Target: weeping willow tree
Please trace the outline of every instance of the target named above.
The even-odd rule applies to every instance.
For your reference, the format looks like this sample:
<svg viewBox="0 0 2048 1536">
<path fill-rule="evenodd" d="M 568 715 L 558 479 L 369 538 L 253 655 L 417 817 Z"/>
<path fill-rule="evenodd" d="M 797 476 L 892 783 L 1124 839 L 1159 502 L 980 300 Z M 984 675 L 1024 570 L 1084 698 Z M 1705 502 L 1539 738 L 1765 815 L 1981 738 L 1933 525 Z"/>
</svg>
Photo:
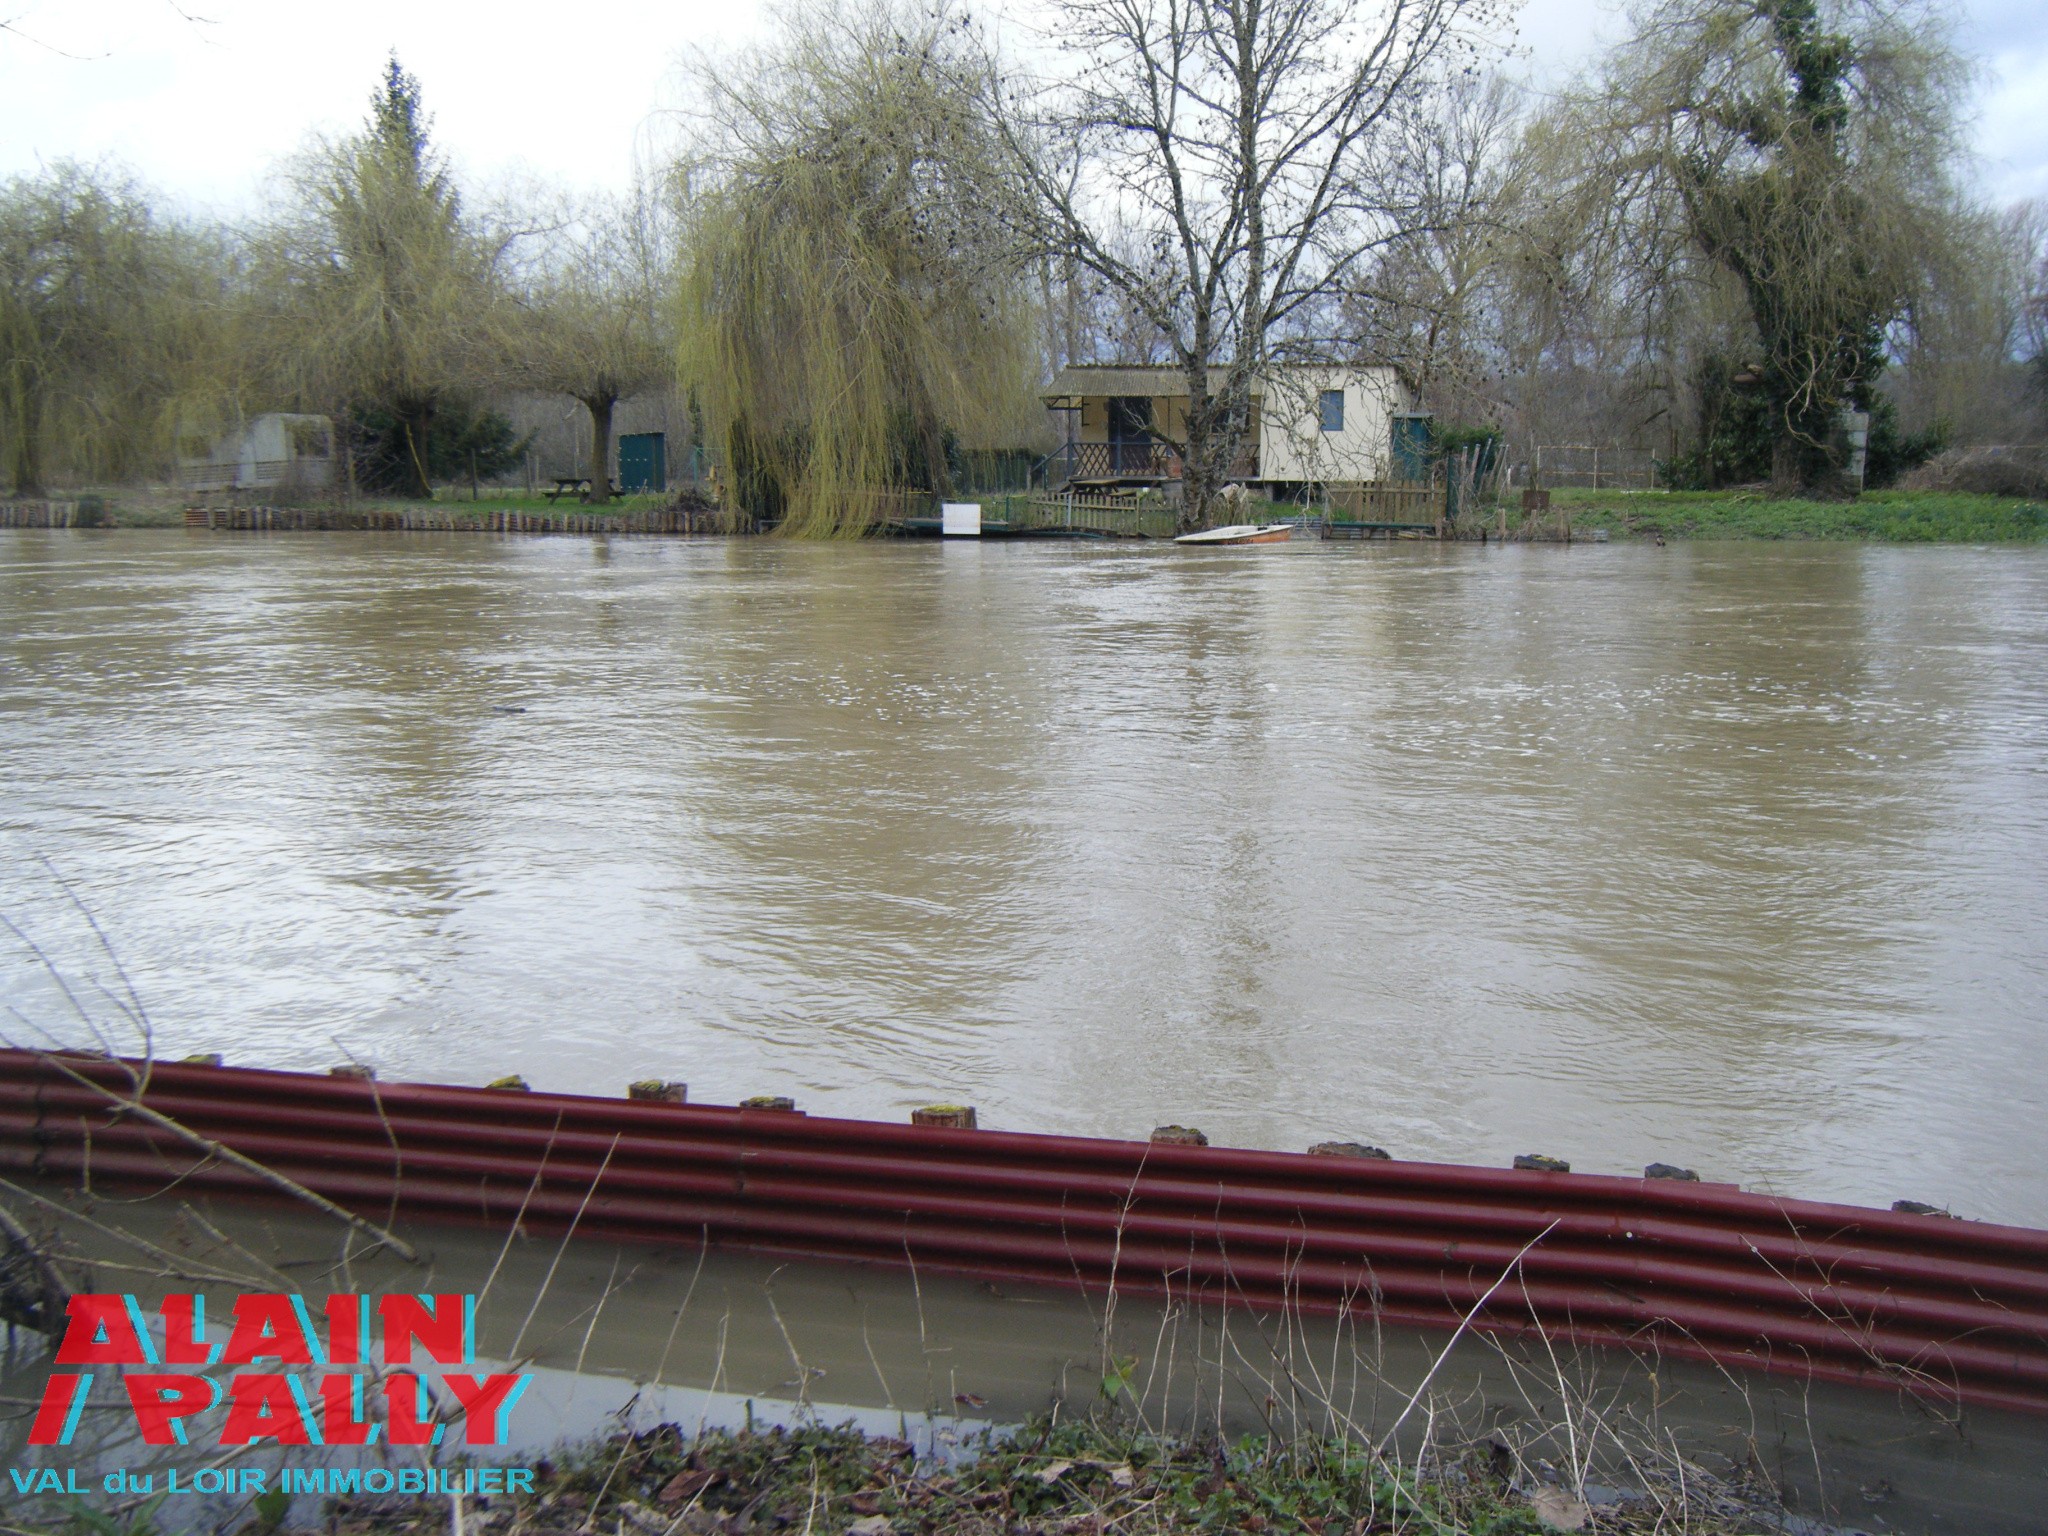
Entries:
<svg viewBox="0 0 2048 1536">
<path fill-rule="evenodd" d="M 699 73 L 708 110 L 689 164 L 688 254 L 682 279 L 681 367 L 726 454 L 741 507 L 797 536 L 858 535 L 909 491 L 948 493 L 955 445 L 1016 442 L 1032 428 L 1036 322 L 1004 204 L 1009 188 L 983 104 L 987 98 L 959 16 L 946 9 L 918 13 L 877 3 L 860 9 L 815 7 L 791 13 L 774 45 Z"/>
<path fill-rule="evenodd" d="M 39 495 L 51 481 L 102 483 L 136 477 L 166 467 L 186 400 L 212 391 L 204 379 L 217 337 L 229 257 L 219 242 L 154 216 L 145 190 L 118 171 L 61 162 L 47 171 L 0 185 L 0 450 L 14 495 Z"/>
<path fill-rule="evenodd" d="M 1597 137 L 1603 175 L 1621 177 L 1616 200 L 1630 208 L 1656 208 L 1660 191 L 1693 249 L 1740 290 L 1752 321 L 1755 389 L 1771 416 L 1773 486 L 1782 494 L 1830 495 L 1840 491 L 1844 448 L 1838 428 L 1845 406 L 1869 410 L 1895 328 L 1908 320 L 1933 252 L 1944 246 L 1959 223 L 1957 107 L 1968 79 L 1932 11 L 1865 0 L 1648 0 L 1606 73 L 1605 130 Z"/>
</svg>

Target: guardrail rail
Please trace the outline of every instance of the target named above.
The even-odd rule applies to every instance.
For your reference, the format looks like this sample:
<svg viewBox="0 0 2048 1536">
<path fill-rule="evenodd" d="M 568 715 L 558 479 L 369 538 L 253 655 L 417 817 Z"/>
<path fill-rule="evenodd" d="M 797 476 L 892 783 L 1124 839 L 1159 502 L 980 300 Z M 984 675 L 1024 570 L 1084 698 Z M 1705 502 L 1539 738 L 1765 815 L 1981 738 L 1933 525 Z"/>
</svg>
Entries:
<svg viewBox="0 0 2048 1536">
<path fill-rule="evenodd" d="M 268 1186 L 189 1139 L 214 1140 L 363 1215 L 536 1228 L 667 1244 L 714 1244 L 1091 1288 L 1111 1285 L 1235 1307 L 1371 1312 L 1388 1324 L 1524 1332 L 1907 1391 L 1924 1399 L 2048 1414 L 2048 1231 L 1778 1198 L 1718 1184 L 850 1121 L 772 1109 L 643 1101 L 0 1050 L 0 1165 L 8 1174 L 275 1198 Z M 134 1113 L 135 1103 L 172 1118 L 190 1137 Z"/>
</svg>

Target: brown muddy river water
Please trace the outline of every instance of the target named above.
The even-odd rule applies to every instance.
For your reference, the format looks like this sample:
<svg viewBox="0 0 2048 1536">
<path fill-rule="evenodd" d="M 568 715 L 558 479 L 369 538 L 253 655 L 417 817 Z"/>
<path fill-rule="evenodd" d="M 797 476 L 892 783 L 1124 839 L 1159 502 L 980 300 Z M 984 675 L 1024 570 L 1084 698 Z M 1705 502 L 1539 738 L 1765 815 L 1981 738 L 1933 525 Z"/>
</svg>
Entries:
<svg viewBox="0 0 2048 1536">
<path fill-rule="evenodd" d="M 894 1118 L 932 1099 L 969 1100 L 999 1127 L 1135 1135 L 1174 1120 L 1232 1144 L 1296 1148 L 1329 1137 L 1377 1142 L 1399 1156 L 1501 1164 L 1527 1150 L 1616 1173 L 1659 1159 L 1779 1192 L 1881 1204 L 1908 1195 L 1981 1218 L 2048 1223 L 2048 550 L 1738 545 L 1497 549 L 1323 545 L 1211 552 L 1105 545 L 783 544 L 440 536 L 0 533 L 0 908 L 50 959 L 0 928 L 8 1039 L 89 1038 L 63 988 L 123 1046 L 122 981 L 58 877 L 96 917 L 169 1054 L 219 1049 L 235 1062 L 317 1070 L 352 1054 L 389 1076 L 475 1082 L 518 1071 L 537 1087 L 616 1094 L 633 1077 L 684 1077 L 697 1101 L 783 1091 L 816 1112 Z"/>
</svg>

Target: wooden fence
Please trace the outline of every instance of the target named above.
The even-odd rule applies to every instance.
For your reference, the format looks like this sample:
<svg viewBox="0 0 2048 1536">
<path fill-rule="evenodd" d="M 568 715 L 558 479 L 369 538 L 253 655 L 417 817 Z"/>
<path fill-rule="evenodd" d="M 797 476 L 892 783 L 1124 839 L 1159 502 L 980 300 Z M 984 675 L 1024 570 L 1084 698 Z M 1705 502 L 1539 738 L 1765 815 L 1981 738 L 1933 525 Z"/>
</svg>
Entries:
<svg viewBox="0 0 2048 1536">
<path fill-rule="evenodd" d="M 553 514 L 517 510 L 459 511 L 444 507 L 392 508 L 284 507 L 254 506 L 246 507 L 186 507 L 183 514 L 185 528 L 221 531 L 354 531 L 625 535 L 718 534 L 751 531 L 750 519 L 713 508 L 676 508 L 606 514 L 593 513 Z M 95 498 L 0 503 L 0 528 L 78 528 L 104 525 L 105 512 Z"/>
<path fill-rule="evenodd" d="M 1013 513 L 1013 526 L 1025 530 L 1063 529 L 1119 537 L 1171 538 L 1176 531 L 1176 508 L 1158 500 L 1142 501 L 1128 495 L 1069 493 L 1045 494 L 1030 498 L 1020 515 Z"/>
<path fill-rule="evenodd" d="M 184 517 L 187 528 L 227 531 L 375 531 L 606 535 L 727 533 L 734 531 L 732 514 L 716 509 L 666 509 L 608 514 L 591 513 L 557 514 L 510 509 L 467 514 L 444 508 L 284 508 L 260 507 L 187 507 Z"/>
<path fill-rule="evenodd" d="M 1440 530 L 1446 515 L 1446 486 L 1442 483 L 1388 481 L 1331 486 L 1328 491 L 1329 517 L 1328 528 L 1334 532 L 1355 531 Z"/>
<path fill-rule="evenodd" d="M 88 497 L 77 500 L 40 500 L 0 503 L 0 528 L 65 528 L 100 526 L 104 520 L 103 504 L 97 499 Z"/>
</svg>

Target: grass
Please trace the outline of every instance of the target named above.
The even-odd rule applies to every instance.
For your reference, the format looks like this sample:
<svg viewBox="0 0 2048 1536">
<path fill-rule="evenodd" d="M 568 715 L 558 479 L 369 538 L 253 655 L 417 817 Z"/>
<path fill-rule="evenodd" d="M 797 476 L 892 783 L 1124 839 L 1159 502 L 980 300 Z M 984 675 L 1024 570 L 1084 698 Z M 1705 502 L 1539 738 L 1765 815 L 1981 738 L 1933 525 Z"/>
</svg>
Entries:
<svg viewBox="0 0 2048 1536">
<path fill-rule="evenodd" d="M 386 1498 L 330 1500 L 318 1525 L 333 1536 L 395 1536 L 460 1529 L 514 1536 L 596 1531 L 668 1536 L 788 1532 L 972 1536 L 1193 1536 L 1240 1531 L 1341 1536 L 1533 1536 L 1559 1528 L 1543 1516 L 1583 1519 L 1586 1530 L 1636 1536 L 1669 1529 L 1679 1511 L 1691 1536 L 1731 1536 L 1777 1525 L 1778 1510 L 1719 1491 L 1711 1502 L 1658 1489 L 1588 1510 L 1561 1487 L 1509 1478 L 1513 1462 L 1483 1443 L 1455 1460 L 1403 1466 L 1344 1442 L 1197 1439 L 1162 1441 L 1111 1421 L 1045 1421 L 1007 1437 L 988 1436 L 946 1463 L 918 1459 L 907 1442 L 829 1426 L 705 1432 L 689 1440 L 674 1425 L 585 1443 L 538 1462 L 534 1494 L 471 1500 L 460 1528 L 442 1498 Z M 77 1510 L 35 1531 L 53 1536 L 160 1536 L 168 1507 L 117 1520 Z"/>
<path fill-rule="evenodd" d="M 2048 541 L 2048 503 L 1957 492 L 1875 491 L 1852 501 L 1822 502 L 1773 498 L 1762 492 L 1737 490 L 1711 492 L 1560 489 L 1553 492 L 1553 512 L 1568 511 L 1575 538 L 1603 530 L 1613 537 L 1781 540 L 1852 540 L 1893 543 L 2020 543 Z M 599 509 L 568 499 L 550 503 L 542 494 L 487 490 L 475 501 L 464 491 L 445 490 L 431 503 L 361 499 L 354 504 L 363 508 L 433 508 L 461 519 L 510 510 L 555 519 L 596 514 L 619 515 L 658 509 L 667 499 L 651 495 L 624 496 Z M 185 499 L 173 492 L 116 489 L 104 493 L 107 526 L 137 528 L 182 526 Z M 1020 514 L 1029 498 L 1020 492 L 979 496 L 991 520 Z M 1252 523 L 1300 514 L 1298 505 L 1248 500 L 1239 515 Z M 1511 535 L 1521 524 L 1520 506 L 1511 499 L 1506 519 Z M 1495 526 L 1492 512 L 1475 510 L 1487 529 Z M 251 492 L 245 501 L 252 506 L 263 499 Z"/>
<path fill-rule="evenodd" d="M 1573 489 L 1553 491 L 1553 509 L 1569 509 L 1574 536 L 1601 529 L 1615 536 L 1662 536 L 1699 539 L 1850 540 L 1902 543 L 2037 542 L 2048 538 L 2048 504 L 1958 492 L 1872 491 L 1852 501 L 1824 502 L 1774 498 L 1757 491 L 1598 491 Z M 1511 528 L 1519 516 L 1517 508 L 1509 513 Z"/>
<path fill-rule="evenodd" d="M 1951 543 L 2038 542 L 2048 540 L 2048 503 L 1956 492 L 1874 491 L 1852 501 L 1826 502 L 1773 498 L 1759 491 L 1680 492 L 1560 489 L 1553 492 L 1553 514 L 1567 510 L 1575 538 L 1603 530 L 1613 537 L 1773 540 L 1850 540 L 1893 543 Z M 1249 522 L 1261 523 L 1301 515 L 1298 504 L 1247 499 L 1236 515 Z M 984 497 L 989 517 L 1001 516 L 1026 497 Z M 1506 521 L 1512 537 L 1522 523 L 1518 498 L 1510 497 Z M 1490 507 L 1467 515 L 1466 521 L 1493 529 L 1496 517 Z"/>
</svg>

